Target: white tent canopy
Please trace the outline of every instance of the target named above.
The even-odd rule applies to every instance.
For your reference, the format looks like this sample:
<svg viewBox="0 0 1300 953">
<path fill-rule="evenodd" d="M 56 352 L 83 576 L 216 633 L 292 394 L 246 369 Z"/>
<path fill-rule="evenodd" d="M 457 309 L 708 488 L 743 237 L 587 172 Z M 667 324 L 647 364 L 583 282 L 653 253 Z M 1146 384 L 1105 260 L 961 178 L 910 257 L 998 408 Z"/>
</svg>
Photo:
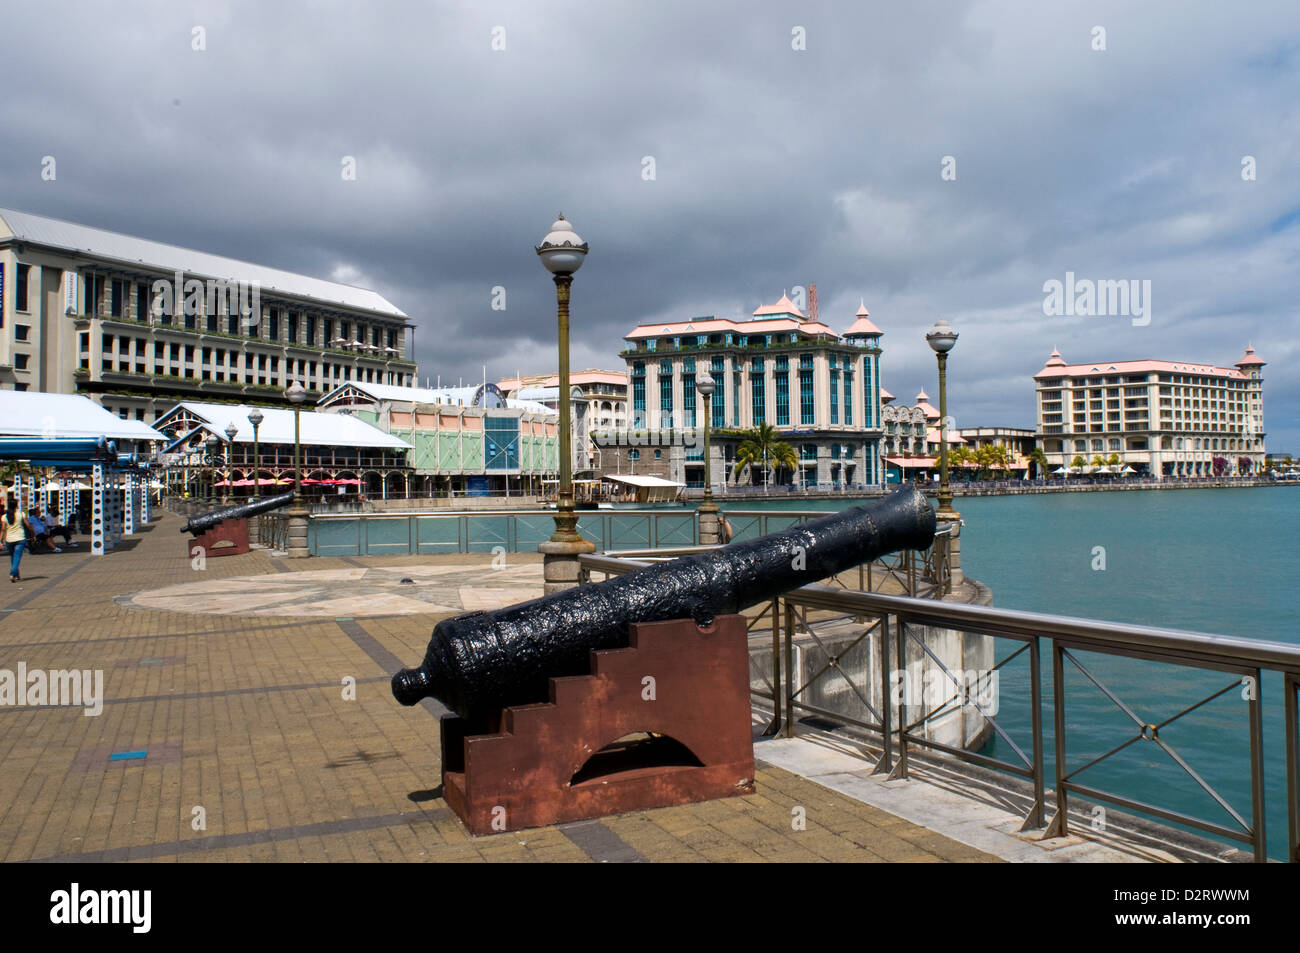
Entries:
<svg viewBox="0 0 1300 953">
<path fill-rule="evenodd" d="M 106 437 L 118 441 L 164 441 L 165 435 L 139 421 L 122 419 L 84 396 L 69 394 L 0 390 L 0 436 L 29 437 L 46 437 L 54 439 Z"/>
<path fill-rule="evenodd" d="M 302 410 L 300 414 L 300 443 L 305 446 L 336 446 L 351 449 L 360 448 L 411 449 L 409 444 L 354 416 Z M 253 444 L 254 430 L 247 417 L 253 410 L 252 406 L 191 402 L 176 405 L 189 411 L 192 416 L 200 419 L 205 427 L 225 441 L 225 428 L 232 423 L 236 426 L 235 443 Z M 257 431 L 259 443 L 264 444 L 294 444 L 294 412 L 287 409 L 258 407 L 264 417 Z M 161 423 L 177 409 L 173 408 L 160 418 Z"/>
</svg>

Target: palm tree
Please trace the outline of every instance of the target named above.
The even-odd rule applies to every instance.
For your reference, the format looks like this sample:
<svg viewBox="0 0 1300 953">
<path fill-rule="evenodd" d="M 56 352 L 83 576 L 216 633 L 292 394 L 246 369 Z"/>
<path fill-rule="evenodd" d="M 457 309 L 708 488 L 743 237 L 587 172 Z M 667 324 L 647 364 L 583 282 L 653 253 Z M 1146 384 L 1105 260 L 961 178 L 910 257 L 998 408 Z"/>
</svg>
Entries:
<svg viewBox="0 0 1300 953">
<path fill-rule="evenodd" d="M 1034 465 L 1035 471 L 1035 477 L 1047 476 L 1049 464 L 1044 452 L 1040 447 L 1035 447 L 1031 453 L 1027 456 L 1027 460 Z"/>
<path fill-rule="evenodd" d="M 765 463 L 770 466 L 785 466 L 793 471 L 798 467 L 798 461 L 794 448 L 789 444 L 779 439 L 780 435 L 773 426 L 763 422 L 759 427 L 750 430 L 737 448 L 733 479 L 746 467 L 762 467 Z"/>
</svg>

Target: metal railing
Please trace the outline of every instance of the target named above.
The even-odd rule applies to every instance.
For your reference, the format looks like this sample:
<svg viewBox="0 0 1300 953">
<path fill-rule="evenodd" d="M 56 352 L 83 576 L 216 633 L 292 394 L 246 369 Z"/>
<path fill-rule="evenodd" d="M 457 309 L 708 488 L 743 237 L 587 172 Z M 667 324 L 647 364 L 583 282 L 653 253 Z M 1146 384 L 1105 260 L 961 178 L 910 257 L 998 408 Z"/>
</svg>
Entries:
<svg viewBox="0 0 1300 953">
<path fill-rule="evenodd" d="M 866 730 L 879 738 L 881 752 L 873 772 L 906 779 L 911 748 L 924 748 L 1025 779 L 1033 792 L 1022 830 L 1043 828 L 1043 838 L 1067 836 L 1072 796 L 1107 804 L 1250 846 L 1255 861 L 1267 861 L 1265 794 L 1263 675 L 1280 672 L 1283 686 L 1283 725 L 1269 724 L 1285 741 L 1287 861 L 1300 863 L 1300 645 L 1003 609 L 814 584 L 772 599 L 750 623 L 751 633 L 765 619 L 771 627 L 770 667 L 751 688 L 751 696 L 769 702 L 774 715 L 765 733 L 794 735 L 799 712 Z M 1250 806 L 1236 806 L 1192 764 L 1205 755 L 1183 755 L 1169 742 L 1170 727 L 1219 698 L 1234 697 L 1244 703 L 1249 769 L 1235 780 Z M 1068 672 L 1077 672 L 1091 703 L 1114 705 L 1132 732 L 1102 754 L 1070 761 L 1069 713 L 1085 701 L 1066 685 Z M 1080 777 L 1143 743 L 1156 759 L 1127 784 Z M 594 572 L 616 575 L 648 564 L 645 552 L 580 557 L 585 580 Z M 1211 799 L 1223 816 L 1209 819 L 1179 808 L 1171 778 Z M 1143 716 L 1142 708 L 1156 708 L 1156 698 L 1126 699 L 1123 695 L 1148 694 L 1153 686 L 1180 692 L 1177 713 L 1164 717 Z M 1023 724 L 1012 726 L 999 701 L 1009 694 L 998 686 L 1015 671 L 1025 682 L 1012 692 Z M 829 679 L 849 703 L 833 707 L 808 700 L 811 688 Z M 1188 674 L 1177 679 L 1102 669 L 1136 662 Z M 905 689 L 919 665 L 940 689 L 919 699 Z M 974 681 L 953 662 L 971 651 L 984 662 Z M 1054 813 L 1046 821 L 1048 754 L 1052 759 Z M 959 732 L 957 742 L 940 740 L 944 719 Z M 804 662 L 795 675 L 795 639 L 802 641 Z M 1043 682 L 1043 653 L 1050 653 L 1051 679 Z M 1227 727 L 1216 721 L 1210 733 L 1230 737 Z M 1213 680 L 1216 674 L 1230 676 L 1225 685 Z M 1044 730 L 1045 714 L 1050 714 L 1052 731 Z M 994 753 L 979 751 L 992 739 Z M 1012 643 L 1000 660 L 998 650 Z"/>
<path fill-rule="evenodd" d="M 257 523 L 256 528 L 257 538 L 260 543 L 273 550 L 284 552 L 288 551 L 289 520 L 288 516 L 282 513 L 269 513 L 256 516 Z"/>
<path fill-rule="evenodd" d="M 324 556 L 489 552 L 501 546 L 509 553 L 533 549 L 554 532 L 554 509 L 482 510 L 429 509 L 421 511 L 313 512 L 309 522 L 309 553 Z M 602 550 L 668 550 L 699 545 L 698 513 L 692 508 L 578 510 L 579 533 Z M 828 514 L 824 511 L 736 510 L 725 510 L 735 541 L 754 539 Z M 869 571 L 908 580 L 902 591 L 915 592 L 918 580 L 933 570 L 932 555 L 907 554 L 872 567 Z M 946 555 L 946 537 L 942 545 L 941 559 Z"/>
</svg>

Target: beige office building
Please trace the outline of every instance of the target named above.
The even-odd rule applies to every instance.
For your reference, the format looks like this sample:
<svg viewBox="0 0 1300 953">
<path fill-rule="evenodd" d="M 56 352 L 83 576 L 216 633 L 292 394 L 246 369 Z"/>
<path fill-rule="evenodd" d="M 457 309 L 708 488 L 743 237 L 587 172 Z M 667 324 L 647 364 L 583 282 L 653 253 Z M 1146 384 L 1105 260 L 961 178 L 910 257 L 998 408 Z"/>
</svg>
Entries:
<svg viewBox="0 0 1300 953">
<path fill-rule="evenodd" d="M 182 400 L 282 403 L 284 390 L 296 379 L 316 398 L 347 381 L 397 385 L 411 385 L 415 372 L 406 330 L 414 328 L 402 311 L 373 291 L 32 214 L 0 209 L 0 388 L 87 395 L 121 417 L 151 422 Z"/>
</svg>

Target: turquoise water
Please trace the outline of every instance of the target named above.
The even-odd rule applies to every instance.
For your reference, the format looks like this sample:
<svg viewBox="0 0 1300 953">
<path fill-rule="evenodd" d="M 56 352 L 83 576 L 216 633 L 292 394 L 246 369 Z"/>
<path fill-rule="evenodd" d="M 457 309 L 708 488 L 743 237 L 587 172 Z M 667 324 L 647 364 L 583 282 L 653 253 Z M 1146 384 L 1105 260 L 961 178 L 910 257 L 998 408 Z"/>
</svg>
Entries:
<svg viewBox="0 0 1300 953">
<path fill-rule="evenodd" d="M 1300 565 L 1300 487 L 962 497 L 953 502 L 963 515 L 963 569 L 992 588 L 995 606 L 1300 644 L 1295 618 L 1297 570 Z M 1245 819 L 1250 817 L 1248 709 L 1236 676 L 1082 652 L 1078 660 L 1146 722 L 1157 724 L 1223 688 L 1232 689 L 1160 730 L 1160 736 Z M 1233 818 L 1154 743 L 1141 741 L 1077 776 L 1076 781 L 1228 826 Z M 1067 661 L 1067 767 L 1072 772 L 1135 735 L 1134 722 Z M 1267 822 L 1271 856 L 1285 857 L 1285 766 L 1281 677 L 1266 675 L 1263 681 Z M 1024 750 L 1029 751 L 1028 661 L 1023 656 L 1002 670 L 1000 722 Z M 736 506 L 769 509 L 839 509 L 856 501 L 808 500 Z M 996 738 L 984 753 L 1007 760 L 1016 760 L 1009 746 Z M 1051 707 L 1044 709 L 1044 736 L 1051 787 Z M 1042 663 L 1045 697 L 1050 693 L 1051 654 L 1044 650 Z M 1019 643 L 998 639 L 998 660 L 1012 653 Z"/>
</svg>

